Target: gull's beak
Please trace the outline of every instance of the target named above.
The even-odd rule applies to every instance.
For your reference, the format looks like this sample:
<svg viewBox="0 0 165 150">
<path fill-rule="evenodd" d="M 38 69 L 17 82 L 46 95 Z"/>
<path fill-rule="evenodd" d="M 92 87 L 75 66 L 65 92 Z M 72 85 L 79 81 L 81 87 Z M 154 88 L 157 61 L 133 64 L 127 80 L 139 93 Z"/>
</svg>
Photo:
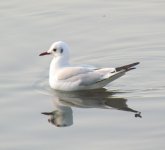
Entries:
<svg viewBox="0 0 165 150">
<path fill-rule="evenodd" d="M 49 115 L 53 115 L 53 112 L 43 112 L 40 114 Z"/>
<path fill-rule="evenodd" d="M 39 56 L 50 55 L 50 53 L 46 52 L 42 52 L 44 53 L 39 54 Z"/>
</svg>

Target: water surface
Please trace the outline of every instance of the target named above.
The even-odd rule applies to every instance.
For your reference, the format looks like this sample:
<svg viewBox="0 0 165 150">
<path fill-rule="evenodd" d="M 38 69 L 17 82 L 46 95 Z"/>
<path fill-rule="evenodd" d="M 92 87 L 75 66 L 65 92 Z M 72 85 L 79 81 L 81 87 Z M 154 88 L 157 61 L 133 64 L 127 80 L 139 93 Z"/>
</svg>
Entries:
<svg viewBox="0 0 165 150">
<path fill-rule="evenodd" d="M 164 117 L 165 109 L 165 83 L 164 79 L 165 69 L 165 46 L 164 42 L 165 36 L 165 10 L 164 8 L 165 2 L 161 0 L 139 0 L 141 1 L 117 0 L 104 1 L 94 0 L 90 1 L 74 0 L 67 2 L 63 0 L 57 1 L 38 1 L 2 0 L 0 4 L 0 21 L 1 45 L 0 66 L 1 70 L 0 81 L 0 94 L 1 98 L 0 105 L 0 116 L 1 120 L 0 127 L 0 149 L 8 150 L 13 149 L 19 150 L 48 149 L 70 149 L 74 150 L 81 149 L 104 150 L 112 149 L 133 150 L 164 150 L 165 146 L 164 142 L 165 136 L 165 121 Z M 38 57 L 38 54 L 48 49 L 51 43 L 59 40 L 67 41 L 71 48 L 71 62 L 75 64 L 89 64 L 99 66 L 114 67 L 133 62 L 140 61 L 141 63 L 137 68 L 118 80 L 106 87 L 107 91 L 95 91 L 88 93 L 57 93 L 49 88 L 48 81 L 48 70 L 51 57 Z M 58 127 L 48 122 L 48 116 L 42 115 L 41 112 L 50 112 L 56 110 L 59 105 L 65 110 L 71 119 L 68 127 Z M 134 116 L 137 112 L 141 112 L 142 118 Z"/>
</svg>

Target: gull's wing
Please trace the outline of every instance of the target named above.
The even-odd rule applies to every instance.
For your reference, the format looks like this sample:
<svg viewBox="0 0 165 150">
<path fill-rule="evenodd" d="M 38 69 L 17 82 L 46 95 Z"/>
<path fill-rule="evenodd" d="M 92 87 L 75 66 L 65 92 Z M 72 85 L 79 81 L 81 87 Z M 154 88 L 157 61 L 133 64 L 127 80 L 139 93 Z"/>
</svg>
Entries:
<svg viewBox="0 0 165 150">
<path fill-rule="evenodd" d="M 123 66 L 115 68 L 117 72 L 123 70 L 128 71 L 133 69 L 137 69 L 133 66 L 135 66 L 139 64 L 139 62 L 137 62 Z"/>
<path fill-rule="evenodd" d="M 76 83 L 80 86 L 87 86 L 102 87 L 115 80 L 122 76 L 128 71 L 136 68 L 133 67 L 139 64 L 139 62 L 135 62 L 137 63 L 134 63 L 120 67 L 114 68 L 101 68 L 95 69 L 84 67 L 67 67 L 60 70 L 57 75 L 57 79 L 63 82 L 68 83 Z"/>
<path fill-rule="evenodd" d="M 65 82 L 79 82 L 79 85 L 82 86 L 89 86 L 94 84 L 98 84 L 98 83 L 111 77 L 114 76 L 111 80 L 113 79 L 114 80 L 118 75 L 116 73 L 115 68 L 107 68 L 95 69 L 91 69 L 83 67 L 68 67 L 63 69 L 62 69 L 58 72 L 57 76 L 58 80 Z"/>
</svg>

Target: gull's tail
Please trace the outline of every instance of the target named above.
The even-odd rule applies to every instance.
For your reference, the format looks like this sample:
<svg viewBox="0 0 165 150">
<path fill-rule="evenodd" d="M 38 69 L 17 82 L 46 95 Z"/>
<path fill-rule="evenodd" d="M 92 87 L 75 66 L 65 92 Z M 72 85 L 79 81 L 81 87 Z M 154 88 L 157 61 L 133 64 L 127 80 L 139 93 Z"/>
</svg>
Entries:
<svg viewBox="0 0 165 150">
<path fill-rule="evenodd" d="M 131 69 L 136 69 L 134 66 L 138 65 L 140 62 L 137 62 L 123 66 L 115 68 L 117 72 L 123 70 L 127 72 L 128 71 L 133 70 Z"/>
<path fill-rule="evenodd" d="M 90 87 L 90 89 L 98 89 L 104 87 L 109 83 L 123 76 L 123 74 L 124 76 L 126 72 L 137 68 L 133 67 L 139 64 L 139 62 L 136 62 L 134 63 L 123 66 L 115 68 L 116 71 L 115 72 L 111 72 L 108 77 L 106 77 L 94 83 L 93 86 Z"/>
</svg>

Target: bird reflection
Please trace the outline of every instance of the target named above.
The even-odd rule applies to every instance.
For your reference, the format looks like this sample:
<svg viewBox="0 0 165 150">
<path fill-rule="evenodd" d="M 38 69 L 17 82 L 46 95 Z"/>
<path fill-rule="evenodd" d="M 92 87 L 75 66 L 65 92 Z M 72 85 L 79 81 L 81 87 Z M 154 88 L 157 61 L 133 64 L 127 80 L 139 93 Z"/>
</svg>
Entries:
<svg viewBox="0 0 165 150">
<path fill-rule="evenodd" d="M 117 93 L 115 92 L 111 92 L 107 91 L 104 89 L 99 89 L 101 90 L 82 91 L 73 92 L 53 91 L 53 103 L 55 108 L 54 111 L 50 112 L 42 112 L 42 114 L 50 116 L 49 117 L 48 122 L 52 123 L 53 124 L 58 127 L 62 127 L 71 126 L 73 123 L 73 114 L 72 107 L 85 108 L 92 108 L 109 109 L 113 108 L 118 110 L 127 111 L 135 113 L 135 117 L 142 117 L 140 112 L 136 110 L 134 110 L 128 107 L 127 103 L 126 105 L 127 99 L 123 98 L 119 98 L 112 96 Z"/>
</svg>

